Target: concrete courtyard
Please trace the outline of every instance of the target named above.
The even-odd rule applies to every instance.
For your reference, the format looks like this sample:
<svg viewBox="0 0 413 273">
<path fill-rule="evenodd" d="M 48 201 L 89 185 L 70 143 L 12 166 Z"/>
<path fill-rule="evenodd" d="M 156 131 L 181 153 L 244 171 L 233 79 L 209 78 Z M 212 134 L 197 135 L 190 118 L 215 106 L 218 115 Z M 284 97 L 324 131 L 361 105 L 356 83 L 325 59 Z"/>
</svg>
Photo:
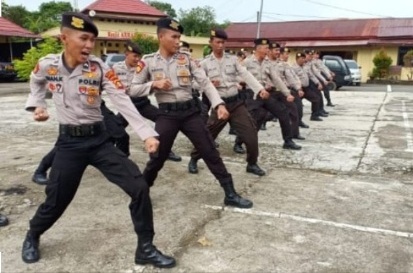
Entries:
<svg viewBox="0 0 413 273">
<path fill-rule="evenodd" d="M 74 200 L 63 216 L 41 239 L 40 247 L 42 258 L 37 264 L 26 265 L 20 258 L 21 246 L 29 221 L 44 198 L 44 188 L 30 181 L 38 162 L 53 146 L 57 136 L 57 124 L 53 104 L 49 101 L 51 119 L 45 123 L 35 123 L 30 113 L 23 111 L 27 93 L 8 93 L 0 97 L 0 135 L 2 142 L 0 153 L 0 211 L 9 217 L 10 225 L 0 229 L 0 247 L 3 272 L 168 272 L 413 272 L 413 130 L 413 93 L 409 86 L 399 92 L 365 92 L 362 87 L 357 91 L 337 91 L 331 93 L 336 107 L 327 109 L 331 115 L 322 122 L 309 122 L 309 103 L 305 102 L 305 121 L 311 127 L 300 131 L 307 140 L 298 142 L 304 148 L 300 151 L 283 150 L 279 123 L 269 122 L 266 131 L 260 131 L 260 166 L 267 171 L 267 176 L 259 177 L 246 173 L 244 156 L 232 153 L 233 136 L 229 135 L 226 127 L 217 140 L 225 163 L 232 174 L 238 191 L 254 201 L 254 208 L 246 211 L 223 206 L 223 191 L 201 160 L 199 164 L 200 173 L 195 175 L 187 172 L 191 144 L 183 135 L 179 135 L 174 145 L 174 151 L 184 157 L 182 162 L 167 162 L 151 191 L 154 209 L 156 235 L 155 242 L 159 249 L 178 258 L 178 266 L 168 270 L 155 269 L 151 266 L 137 266 L 133 263 L 136 243 L 128 208 L 129 199 L 120 189 L 110 183 L 92 167 L 88 168 Z M 132 159 L 143 169 L 148 158 L 139 139 L 131 132 Z"/>
</svg>

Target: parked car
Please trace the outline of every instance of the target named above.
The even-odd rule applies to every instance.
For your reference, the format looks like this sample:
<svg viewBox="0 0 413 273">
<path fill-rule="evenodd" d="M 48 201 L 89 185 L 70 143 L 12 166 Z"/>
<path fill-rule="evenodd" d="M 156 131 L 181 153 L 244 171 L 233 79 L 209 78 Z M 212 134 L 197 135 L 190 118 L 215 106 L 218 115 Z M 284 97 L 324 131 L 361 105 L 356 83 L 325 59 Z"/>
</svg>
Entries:
<svg viewBox="0 0 413 273">
<path fill-rule="evenodd" d="M 351 85 L 352 85 L 352 82 L 351 73 L 348 67 L 344 61 L 340 56 L 330 55 L 323 55 L 323 60 L 325 64 L 331 71 L 335 73 L 335 77 L 333 78 L 333 82 L 331 88 L 331 89 L 335 90 L 339 90 L 342 86 Z"/>
<path fill-rule="evenodd" d="M 10 82 L 14 81 L 17 76 L 17 72 L 16 72 L 12 63 L 6 62 L 0 62 L 0 81 L 5 81 Z"/>
<path fill-rule="evenodd" d="M 120 62 L 125 60 L 125 54 L 112 53 L 108 53 L 110 54 L 102 55 L 102 59 L 105 63 L 111 67 L 112 67 L 114 63 Z"/>
<path fill-rule="evenodd" d="M 345 62 L 349 69 L 350 70 L 353 84 L 360 86 L 361 84 L 361 66 L 359 66 L 355 60 L 349 59 L 344 59 Z"/>
</svg>

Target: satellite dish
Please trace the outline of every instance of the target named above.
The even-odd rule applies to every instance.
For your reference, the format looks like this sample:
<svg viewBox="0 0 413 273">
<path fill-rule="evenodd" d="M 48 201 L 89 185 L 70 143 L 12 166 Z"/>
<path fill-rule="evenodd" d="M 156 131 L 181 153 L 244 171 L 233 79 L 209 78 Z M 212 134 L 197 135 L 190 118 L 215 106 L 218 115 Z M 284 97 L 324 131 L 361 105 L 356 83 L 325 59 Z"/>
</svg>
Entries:
<svg viewBox="0 0 413 273">
<path fill-rule="evenodd" d="M 89 12 L 89 16 L 92 17 L 93 17 L 97 14 L 96 13 L 94 10 L 90 10 Z"/>
</svg>

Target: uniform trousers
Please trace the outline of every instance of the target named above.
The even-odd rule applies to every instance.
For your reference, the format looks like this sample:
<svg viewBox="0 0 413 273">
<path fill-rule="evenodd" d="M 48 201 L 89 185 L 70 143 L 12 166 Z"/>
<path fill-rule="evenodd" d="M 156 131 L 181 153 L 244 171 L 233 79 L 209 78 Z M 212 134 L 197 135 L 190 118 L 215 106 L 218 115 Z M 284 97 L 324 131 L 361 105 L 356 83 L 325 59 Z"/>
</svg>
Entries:
<svg viewBox="0 0 413 273">
<path fill-rule="evenodd" d="M 255 126 L 255 122 L 250 115 L 245 105 L 244 101 L 240 100 L 234 102 L 226 104 L 226 108 L 230 114 L 229 119 L 225 120 L 219 120 L 217 116 L 216 110 L 212 110 L 210 117 L 207 124 L 207 127 L 212 136 L 213 139 L 217 139 L 216 138 L 226 125 L 229 121 L 231 127 L 236 131 L 242 142 L 246 144 L 247 156 L 246 161 L 250 164 L 256 164 L 259 155 L 258 148 L 258 141 L 257 130 Z M 197 160 L 201 158 L 201 154 L 195 148 L 191 154 L 191 158 L 192 158 Z"/>
<path fill-rule="evenodd" d="M 129 144 L 130 137 L 129 136 L 122 125 L 122 120 L 109 109 L 102 100 L 101 107 L 101 111 L 104 118 L 103 119 L 106 128 L 106 132 L 109 136 L 109 140 L 120 150 L 128 156 L 130 155 Z M 45 174 L 52 165 L 56 152 L 56 146 L 45 156 L 44 156 L 35 172 L 41 174 Z"/>
<path fill-rule="evenodd" d="M 160 145 L 157 153 L 150 155 L 150 158 L 143 173 L 145 179 L 150 187 L 153 185 L 158 173 L 162 168 L 167 158 L 178 132 L 182 132 L 192 143 L 195 148 L 199 151 L 201 157 L 204 161 L 209 169 L 221 185 L 232 182 L 231 174 L 227 170 L 216 147 L 213 139 L 206 125 L 202 120 L 199 107 L 194 106 L 185 110 L 166 110 L 160 109 L 158 117 L 155 124 L 155 129 L 159 136 Z"/>
<path fill-rule="evenodd" d="M 322 93 L 319 90 L 314 88 L 310 86 L 306 86 L 308 87 L 303 87 L 304 94 L 303 98 L 304 98 L 311 102 L 311 107 L 312 117 L 317 116 L 319 115 L 320 103 L 320 99 L 318 93 Z"/>
<path fill-rule="evenodd" d="M 291 130 L 292 136 L 298 136 L 299 134 L 299 115 L 296 103 L 293 101 L 292 102 L 288 102 L 285 96 L 283 94 L 280 98 L 283 102 L 287 108 L 288 110 L 291 126 Z M 296 99 L 295 95 L 294 97 L 294 100 Z"/>
<path fill-rule="evenodd" d="M 271 90 L 269 98 L 265 100 L 258 96 L 255 100 L 253 99 L 247 99 L 246 103 L 251 115 L 254 119 L 255 123 L 257 129 L 261 127 L 265 120 L 268 112 L 272 114 L 277 118 L 278 118 L 281 129 L 282 134 L 284 141 L 292 140 L 292 133 L 290 121 L 289 112 L 287 108 L 283 102 L 282 96 L 283 96 L 280 92 L 272 91 Z M 238 136 L 235 141 L 237 145 L 241 145 L 242 143 L 241 139 Z"/>
<path fill-rule="evenodd" d="M 60 135 L 56 144 L 56 154 L 54 158 L 49 178 L 50 180 L 46 187 L 46 199 L 44 203 L 40 205 L 35 215 L 30 221 L 30 230 L 35 236 L 39 236 L 51 227 L 59 218 L 63 213 L 74 197 L 79 185 L 84 172 L 87 166 L 91 165 L 98 169 L 111 182 L 117 185 L 131 197 L 131 202 L 129 206 L 131 216 L 135 231 L 139 238 L 151 239 L 154 234 L 152 205 L 149 193 L 149 188 L 136 164 L 129 160 L 125 154 L 116 148 L 108 140 L 106 133 L 101 133 L 97 135 L 86 137 L 75 137 L 68 135 Z"/>
</svg>

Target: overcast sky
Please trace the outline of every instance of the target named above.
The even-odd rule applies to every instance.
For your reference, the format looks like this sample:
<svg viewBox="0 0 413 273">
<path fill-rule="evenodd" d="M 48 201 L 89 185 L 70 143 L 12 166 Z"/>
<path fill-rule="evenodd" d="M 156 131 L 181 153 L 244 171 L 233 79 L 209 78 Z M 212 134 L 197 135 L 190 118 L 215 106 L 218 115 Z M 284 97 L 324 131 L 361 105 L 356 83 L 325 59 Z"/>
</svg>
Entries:
<svg viewBox="0 0 413 273">
<path fill-rule="evenodd" d="M 317 20 L 339 18 L 366 18 L 389 17 L 413 17 L 413 1 L 409 0 L 389 0 L 385 1 L 359 0 L 348 0 L 342 1 L 320 0 L 264 0 L 262 21 L 285 21 L 308 20 Z M 195 7 L 201 7 L 208 5 L 214 8 L 218 22 L 223 22 L 225 19 L 233 22 L 253 22 L 257 20 L 257 11 L 259 11 L 261 0 L 160 0 L 163 2 L 171 3 L 176 12 L 180 9 L 188 10 Z M 9 5 L 22 5 L 31 11 L 37 10 L 41 3 L 51 1 L 37 0 L 3 0 Z M 77 0 L 80 11 L 95 0 Z M 72 5 L 76 1 L 72 0 Z"/>
</svg>

